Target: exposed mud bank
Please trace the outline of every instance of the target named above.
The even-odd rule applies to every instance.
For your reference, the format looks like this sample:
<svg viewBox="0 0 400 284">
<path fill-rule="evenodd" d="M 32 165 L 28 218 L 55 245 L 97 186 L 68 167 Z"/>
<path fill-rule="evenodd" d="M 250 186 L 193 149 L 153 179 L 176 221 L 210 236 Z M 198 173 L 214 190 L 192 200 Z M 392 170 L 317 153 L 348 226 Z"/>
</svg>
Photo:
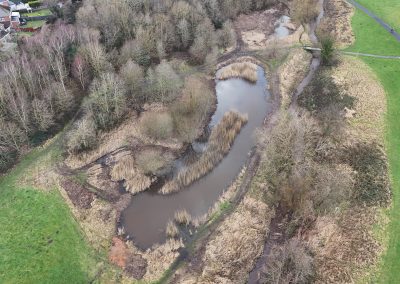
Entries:
<svg viewBox="0 0 400 284">
<path fill-rule="evenodd" d="M 304 33 L 303 27 L 295 24 L 290 20 L 288 7 L 280 3 L 269 9 L 262 12 L 257 12 L 246 15 L 240 15 L 235 21 L 235 27 L 242 42 L 242 44 L 250 50 L 258 50 L 274 48 L 293 45 L 293 44 L 298 42 L 300 35 Z M 303 37 L 304 42 L 308 40 L 307 35 Z"/>
</svg>

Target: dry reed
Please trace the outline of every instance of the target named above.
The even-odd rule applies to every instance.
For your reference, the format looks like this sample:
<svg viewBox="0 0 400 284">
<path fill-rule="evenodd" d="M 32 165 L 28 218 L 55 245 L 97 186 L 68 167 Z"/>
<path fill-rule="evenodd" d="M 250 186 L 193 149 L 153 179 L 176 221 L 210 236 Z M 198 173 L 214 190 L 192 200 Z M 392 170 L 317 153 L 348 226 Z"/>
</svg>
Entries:
<svg viewBox="0 0 400 284">
<path fill-rule="evenodd" d="M 168 238 L 173 238 L 177 237 L 179 233 L 179 229 L 178 228 L 174 222 L 170 220 L 171 221 L 168 221 L 166 228 L 166 234 Z"/>
<path fill-rule="evenodd" d="M 249 62 L 237 62 L 229 65 L 223 68 L 219 74 L 218 77 L 219 80 L 226 80 L 232 78 L 242 78 L 252 83 L 256 83 L 258 78 L 257 73 L 257 65 L 253 63 Z"/>
<path fill-rule="evenodd" d="M 174 219 L 178 224 L 185 225 L 189 225 L 189 224 L 191 221 L 191 216 L 184 208 L 183 210 L 179 210 L 175 212 Z"/>
<path fill-rule="evenodd" d="M 124 184 L 127 190 L 133 194 L 141 192 L 149 188 L 153 182 L 151 178 L 145 175 L 142 171 L 137 168 L 135 161 L 132 155 L 128 155 L 121 158 L 111 170 L 111 176 L 112 180 L 116 181 L 120 181 L 125 180 Z"/>
<path fill-rule="evenodd" d="M 181 171 L 174 179 L 169 182 L 162 188 L 161 193 L 166 194 L 178 191 L 182 187 L 188 186 L 211 171 L 223 158 L 229 151 L 236 137 L 242 128 L 247 122 L 248 118 L 234 111 L 230 111 L 224 115 L 220 122 L 212 131 L 209 140 L 207 148 L 200 158 L 186 169 Z"/>
</svg>

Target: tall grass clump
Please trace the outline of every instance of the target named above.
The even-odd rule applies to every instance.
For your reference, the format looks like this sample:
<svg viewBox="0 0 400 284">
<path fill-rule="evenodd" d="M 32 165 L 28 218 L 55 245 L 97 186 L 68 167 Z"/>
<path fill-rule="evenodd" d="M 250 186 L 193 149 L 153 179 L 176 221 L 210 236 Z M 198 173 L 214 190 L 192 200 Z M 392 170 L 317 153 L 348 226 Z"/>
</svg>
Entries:
<svg viewBox="0 0 400 284">
<path fill-rule="evenodd" d="M 166 228 L 166 236 L 169 238 L 174 238 L 178 236 L 179 234 L 179 230 L 177 226 L 172 220 L 168 221 Z"/>
<path fill-rule="evenodd" d="M 187 186 L 208 173 L 218 164 L 229 151 L 236 137 L 242 128 L 247 122 L 248 118 L 234 111 L 230 111 L 224 115 L 220 122 L 212 131 L 209 139 L 207 148 L 199 160 L 194 163 L 184 170 L 183 170 L 172 180 L 165 185 L 161 191 L 164 194 L 166 194 L 177 191 L 181 188 Z"/>
<path fill-rule="evenodd" d="M 112 180 L 117 181 L 124 181 L 124 184 L 127 190 L 133 194 L 137 194 L 138 193 L 146 190 L 150 187 L 152 183 L 152 179 L 145 175 L 137 166 L 135 160 L 132 155 L 127 155 L 118 160 L 119 161 L 115 164 L 110 173 Z"/>
<path fill-rule="evenodd" d="M 238 63 L 233 63 L 223 68 L 218 76 L 219 81 L 220 80 L 226 80 L 232 78 L 242 78 L 252 83 L 256 83 L 258 78 L 257 73 L 257 65 L 253 63 L 249 62 L 236 62 Z"/>
<path fill-rule="evenodd" d="M 171 115 L 167 112 L 160 113 L 148 113 L 144 114 L 141 123 L 141 131 L 146 135 L 154 139 L 159 140 L 166 139 L 171 137 L 173 132 L 173 123 Z"/>
<path fill-rule="evenodd" d="M 170 170 L 173 160 L 173 156 L 169 153 L 162 153 L 162 151 L 154 149 L 146 149 L 137 154 L 136 161 L 138 166 L 145 174 L 162 175 Z"/>
<path fill-rule="evenodd" d="M 188 210 L 182 209 L 184 210 L 179 210 L 175 212 L 174 216 L 174 220 L 179 224 L 184 225 L 189 225 L 189 224 L 191 221 L 191 215 L 186 211 Z"/>
</svg>

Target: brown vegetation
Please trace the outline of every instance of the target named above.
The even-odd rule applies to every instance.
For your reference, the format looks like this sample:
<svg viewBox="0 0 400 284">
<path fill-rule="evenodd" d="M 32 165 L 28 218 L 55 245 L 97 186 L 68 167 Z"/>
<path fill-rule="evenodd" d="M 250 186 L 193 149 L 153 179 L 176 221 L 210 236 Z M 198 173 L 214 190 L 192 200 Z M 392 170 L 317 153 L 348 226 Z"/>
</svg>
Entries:
<svg viewBox="0 0 400 284">
<path fill-rule="evenodd" d="M 168 173 L 172 167 L 173 157 L 169 152 L 163 152 L 162 150 L 152 149 L 144 149 L 137 154 L 136 159 L 136 163 L 139 168 L 146 174 L 150 174 L 158 176 L 163 175 L 163 173 Z"/>
<path fill-rule="evenodd" d="M 318 33 L 321 34 L 330 35 L 335 41 L 340 48 L 344 48 L 350 46 L 354 42 L 355 38 L 351 25 L 351 20 L 354 13 L 354 8 L 351 4 L 344 0 L 330 0 L 325 2 L 326 7 L 325 10 L 325 15 L 320 25 Z"/>
<path fill-rule="evenodd" d="M 232 78 L 242 78 L 252 83 L 256 83 L 258 78 L 257 73 L 257 65 L 254 64 L 250 62 L 241 62 L 237 63 L 233 63 L 225 67 L 221 70 L 220 70 L 218 75 L 217 76 L 218 80 L 226 80 Z"/>
<path fill-rule="evenodd" d="M 225 114 L 217 126 L 212 131 L 208 143 L 207 148 L 198 161 L 191 165 L 186 169 L 178 173 L 179 174 L 164 186 L 161 191 L 164 194 L 174 192 L 184 187 L 189 185 L 212 170 L 222 159 L 228 152 L 236 137 L 242 128 L 247 122 L 247 117 L 231 111 L 231 112 Z"/>
<path fill-rule="evenodd" d="M 310 252 L 300 240 L 294 238 L 281 246 L 277 246 L 272 248 L 264 271 L 261 277 L 261 283 L 293 283 L 304 284 L 313 282 L 314 270 L 313 258 L 310 253 Z"/>
<path fill-rule="evenodd" d="M 350 96 L 355 98 L 354 105 L 350 108 L 345 109 L 347 118 L 350 123 L 347 128 L 347 132 L 350 139 L 353 137 L 364 142 L 375 142 L 384 146 L 384 114 L 386 110 L 386 99 L 384 90 L 378 79 L 367 65 L 358 59 L 350 57 L 343 57 L 337 67 L 332 70 L 332 77 L 335 82 L 340 88 L 344 92 Z"/>
<path fill-rule="evenodd" d="M 306 75 L 312 56 L 309 52 L 304 51 L 292 50 L 289 54 L 287 59 L 284 64 L 280 67 L 278 71 L 280 84 L 279 87 L 281 98 L 281 108 L 287 108 L 292 101 L 292 96 L 294 92 L 296 87 Z"/>
<path fill-rule="evenodd" d="M 191 221 L 191 215 L 185 210 L 177 210 L 174 215 L 174 219 L 178 224 L 185 225 L 189 225 L 189 224 Z"/>
<path fill-rule="evenodd" d="M 180 272 L 180 283 L 246 283 L 249 271 L 250 272 L 258 256 L 261 254 L 265 237 L 268 231 L 268 224 L 272 214 L 271 210 L 266 204 L 251 197 L 246 197 L 229 217 L 223 221 L 211 236 L 209 241 L 206 246 L 204 253 L 199 260 L 201 263 L 194 271 L 189 268 Z"/>
<path fill-rule="evenodd" d="M 170 220 L 167 224 L 166 227 L 166 236 L 170 238 L 174 238 L 178 236 L 179 234 L 179 230 L 177 226 L 174 222 Z"/>
<path fill-rule="evenodd" d="M 290 12 L 291 10 L 291 17 L 297 22 L 303 25 L 305 25 L 309 23 L 317 17 L 319 12 L 318 7 L 318 0 L 295 0 L 291 2 Z"/>
<path fill-rule="evenodd" d="M 67 193 L 69 198 L 76 207 L 86 209 L 91 208 L 91 203 L 93 202 L 94 198 L 94 193 L 90 192 L 85 188 L 81 185 L 71 180 L 65 178 L 61 180 L 60 184 Z"/>
<path fill-rule="evenodd" d="M 147 113 L 142 117 L 141 122 L 141 129 L 143 133 L 152 138 L 158 140 L 166 139 L 171 137 L 173 132 L 173 122 L 172 118 L 170 114 L 166 112 L 162 113 Z"/>
<path fill-rule="evenodd" d="M 133 156 L 129 154 L 119 159 L 115 165 L 114 165 L 111 171 L 111 176 L 112 180 L 116 181 L 120 181 L 124 180 L 124 185 L 126 190 L 134 194 L 141 192 L 149 188 L 152 183 L 152 179 L 144 174 L 144 172 L 139 169 L 137 165 Z"/>
<path fill-rule="evenodd" d="M 211 89 L 207 81 L 201 76 L 197 77 L 191 76 L 186 78 L 182 93 L 181 98 L 174 103 L 171 107 L 171 112 L 173 119 L 175 131 L 180 141 L 190 143 L 199 136 L 213 108 L 213 103 L 215 99 L 214 93 Z"/>
<path fill-rule="evenodd" d="M 370 98 L 364 98 L 364 85 L 348 84 L 351 77 L 348 72 L 357 73 L 349 65 L 344 77 L 342 66 L 347 66 L 350 62 L 340 63 L 339 69 L 334 71 L 335 77 L 326 69 L 321 71 L 300 98 L 299 104 L 311 112 L 282 114 L 269 133 L 260 137 L 262 160 L 259 170 L 262 175 L 257 175 L 254 181 L 257 189 L 254 194 L 263 198 L 270 204 L 279 204 L 289 212 L 290 220 L 285 233 L 288 241 L 273 248 L 270 252 L 263 276 L 266 282 L 284 282 L 307 283 L 314 280 L 318 283 L 350 283 L 363 276 L 366 270 L 376 264 L 377 257 L 382 251 L 382 244 L 377 241 L 372 231 L 373 224 L 382 222 L 378 216 L 380 208 L 386 206 L 390 198 L 387 164 L 385 155 L 381 147 L 373 143 L 361 143 L 365 140 L 364 135 L 372 135 L 372 141 L 379 141 L 383 123 L 376 123 L 378 130 L 365 131 L 368 119 L 361 119 L 359 123 L 346 124 L 347 121 L 355 121 L 356 117 L 344 116 L 344 110 L 369 105 Z M 381 121 L 384 110 L 378 102 L 377 112 L 371 115 L 367 106 L 355 114 L 364 118 L 369 117 L 377 122 Z M 368 72 L 361 71 L 360 80 L 380 95 L 380 89 L 373 82 Z M 362 127 L 366 134 L 356 135 Z M 354 62 L 354 68 L 360 67 L 358 62 Z M 349 94 L 354 95 L 358 100 L 351 98 Z"/>
</svg>

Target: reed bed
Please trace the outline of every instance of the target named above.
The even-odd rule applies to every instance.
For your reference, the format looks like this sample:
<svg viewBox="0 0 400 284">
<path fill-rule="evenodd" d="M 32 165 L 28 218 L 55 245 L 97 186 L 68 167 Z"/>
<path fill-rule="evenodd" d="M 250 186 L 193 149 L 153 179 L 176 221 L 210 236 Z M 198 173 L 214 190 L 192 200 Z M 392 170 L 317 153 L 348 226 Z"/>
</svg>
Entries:
<svg viewBox="0 0 400 284">
<path fill-rule="evenodd" d="M 219 81 L 220 80 L 225 80 L 233 78 L 242 78 L 252 83 L 256 83 L 258 78 L 257 73 L 257 65 L 253 63 L 249 62 L 237 62 L 229 65 L 223 68 L 218 76 Z"/>
<path fill-rule="evenodd" d="M 170 220 L 167 224 L 166 227 L 166 234 L 168 238 L 174 238 L 178 236 L 179 234 L 179 230 L 177 226 L 174 222 Z"/>
<path fill-rule="evenodd" d="M 127 190 L 133 194 L 136 194 L 143 191 L 147 190 L 151 185 L 153 181 L 152 179 L 144 174 L 143 171 L 139 170 L 136 165 L 135 160 L 132 155 L 128 155 L 121 158 L 115 165 L 112 169 L 110 174 L 113 181 L 124 181 L 124 184 Z"/>
<path fill-rule="evenodd" d="M 212 131 L 209 139 L 207 148 L 199 160 L 194 163 L 184 170 L 181 171 L 175 178 L 170 181 L 162 188 L 161 193 L 166 194 L 178 191 L 180 189 L 191 184 L 211 171 L 223 158 L 229 151 L 236 137 L 239 133 L 242 127 L 246 124 L 248 120 L 247 116 L 242 115 L 234 111 L 230 111 L 224 115 L 220 122 Z"/>
<path fill-rule="evenodd" d="M 192 218 L 190 214 L 185 210 L 183 209 L 184 210 L 179 210 L 175 212 L 174 219 L 178 224 L 182 225 L 186 225 L 186 226 L 190 224 Z"/>
</svg>

